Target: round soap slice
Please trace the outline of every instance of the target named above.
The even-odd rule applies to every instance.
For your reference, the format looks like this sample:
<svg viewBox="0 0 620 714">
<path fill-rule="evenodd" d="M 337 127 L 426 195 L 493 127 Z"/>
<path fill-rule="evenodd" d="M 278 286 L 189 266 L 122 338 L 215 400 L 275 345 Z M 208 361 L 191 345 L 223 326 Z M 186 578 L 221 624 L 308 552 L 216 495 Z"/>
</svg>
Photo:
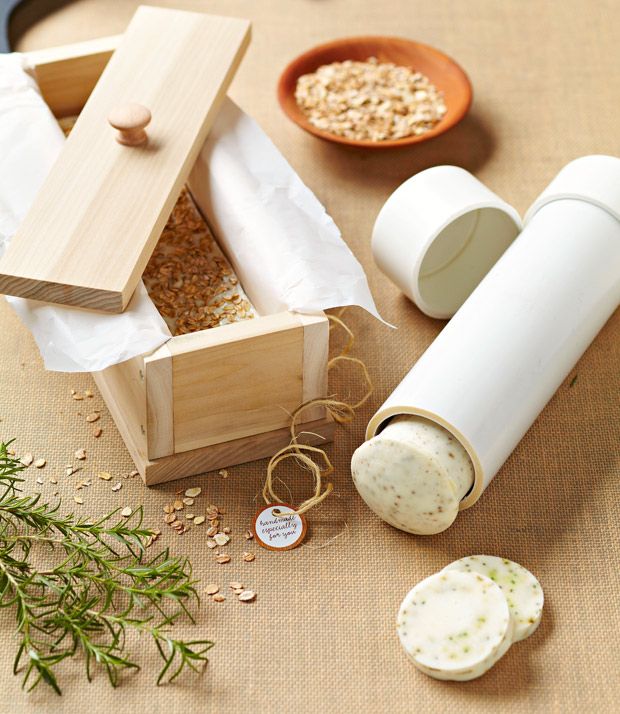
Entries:
<svg viewBox="0 0 620 714">
<path fill-rule="evenodd" d="M 461 500 L 471 487 L 474 477 L 472 464 L 465 450 L 449 432 L 438 425 L 420 417 L 404 416 L 393 419 L 380 434 L 363 443 L 353 454 L 351 467 L 354 484 L 367 505 L 381 518 L 395 527 L 414 534 L 435 534 L 447 529 L 457 517 Z"/>
<path fill-rule="evenodd" d="M 508 603 L 514 623 L 514 641 L 520 641 L 530 636 L 537 628 L 541 620 L 544 601 L 544 596 L 542 588 L 536 577 L 524 567 L 513 561 L 495 556 L 481 555 L 475 555 L 462 558 L 445 567 L 443 572 L 456 570 L 464 572 L 473 572 L 481 574 L 489 578 L 498 585 L 503 591 Z"/>
<path fill-rule="evenodd" d="M 397 630 L 402 645 L 416 667 L 433 678 L 463 681 L 481 676 L 506 652 L 512 641 L 512 623 L 507 602 L 501 588 L 485 576 L 472 572 L 466 573 L 454 570 L 441 572 L 427 578 L 415 586 L 407 595 L 401 605 L 397 622 Z"/>
</svg>

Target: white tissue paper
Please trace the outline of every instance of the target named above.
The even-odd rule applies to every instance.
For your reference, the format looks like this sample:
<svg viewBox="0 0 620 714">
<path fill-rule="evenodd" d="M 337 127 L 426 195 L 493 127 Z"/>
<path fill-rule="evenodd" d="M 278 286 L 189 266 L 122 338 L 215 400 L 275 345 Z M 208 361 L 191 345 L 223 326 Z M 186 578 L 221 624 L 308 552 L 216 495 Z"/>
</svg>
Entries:
<svg viewBox="0 0 620 714">
<path fill-rule="evenodd" d="M 306 187 L 259 126 L 227 98 L 202 152 L 208 160 L 208 176 L 192 175 L 192 181 L 207 181 L 209 204 L 206 217 L 234 267 L 238 267 L 246 292 L 265 296 L 261 304 L 255 304 L 259 313 L 266 314 L 285 310 L 312 313 L 331 307 L 358 305 L 379 318 L 363 269 L 341 238 L 339 230 L 311 191 Z M 97 371 L 153 350 L 171 338 L 168 329 L 141 282 L 124 313 L 104 314 L 7 296 L 8 301 L 33 334 L 47 369 L 68 372 Z M 63 145 L 64 135 L 40 95 L 35 82 L 28 74 L 24 56 L 16 54 L 0 56 L 0 257 L 29 207 Z"/>
</svg>

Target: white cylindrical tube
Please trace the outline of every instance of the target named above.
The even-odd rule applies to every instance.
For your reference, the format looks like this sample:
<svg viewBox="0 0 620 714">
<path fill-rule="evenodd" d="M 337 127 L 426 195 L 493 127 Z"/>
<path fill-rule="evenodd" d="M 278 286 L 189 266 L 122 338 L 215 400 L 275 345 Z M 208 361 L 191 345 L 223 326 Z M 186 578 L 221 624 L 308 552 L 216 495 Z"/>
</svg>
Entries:
<svg viewBox="0 0 620 714">
<path fill-rule="evenodd" d="M 444 427 L 459 440 L 471 458 L 475 473 L 474 486 L 461 503 L 461 509 L 473 505 L 620 302 L 620 158 L 592 156 L 573 161 L 559 174 L 530 209 L 524 229 L 370 421 L 365 438 L 372 439 L 397 415 L 410 414 L 424 417 Z"/>
</svg>

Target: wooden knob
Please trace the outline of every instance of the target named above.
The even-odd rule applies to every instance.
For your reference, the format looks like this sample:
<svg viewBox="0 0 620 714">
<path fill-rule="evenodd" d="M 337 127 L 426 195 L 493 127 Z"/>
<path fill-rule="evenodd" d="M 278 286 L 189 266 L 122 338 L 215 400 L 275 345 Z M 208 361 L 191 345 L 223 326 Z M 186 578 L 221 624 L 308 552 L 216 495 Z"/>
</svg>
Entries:
<svg viewBox="0 0 620 714">
<path fill-rule="evenodd" d="M 151 113 L 148 108 L 136 103 L 130 103 L 117 107 L 110 112 L 108 116 L 108 121 L 111 126 L 118 131 L 116 139 L 119 143 L 129 146 L 138 146 L 144 144 L 148 139 L 145 128 L 151 120 Z"/>
</svg>

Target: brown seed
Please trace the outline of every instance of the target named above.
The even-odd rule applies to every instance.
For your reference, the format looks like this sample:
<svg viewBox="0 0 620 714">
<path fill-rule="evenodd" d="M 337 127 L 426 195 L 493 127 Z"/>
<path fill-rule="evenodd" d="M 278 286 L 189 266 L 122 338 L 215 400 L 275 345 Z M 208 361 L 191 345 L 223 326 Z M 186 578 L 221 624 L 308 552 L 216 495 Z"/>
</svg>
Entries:
<svg viewBox="0 0 620 714">
<path fill-rule="evenodd" d="M 216 583 L 212 583 L 207 585 L 205 589 L 205 593 L 209 595 L 213 595 L 219 592 L 219 587 Z"/>
<path fill-rule="evenodd" d="M 216 557 L 216 562 L 220 564 L 224 564 L 230 562 L 231 558 L 230 555 L 226 554 L 221 554 Z"/>
<path fill-rule="evenodd" d="M 40 458 L 34 461 L 34 466 L 37 468 L 43 468 L 46 464 L 46 459 L 42 458 Z"/>
<path fill-rule="evenodd" d="M 132 515 L 133 511 L 131 507 L 127 506 L 121 510 L 121 516 L 125 517 L 126 518 Z"/>
<path fill-rule="evenodd" d="M 245 590 L 239 594 L 238 599 L 243 602 L 250 602 L 256 599 L 256 594 L 254 591 L 250 590 Z"/>
<path fill-rule="evenodd" d="M 26 453 L 20 460 L 21 464 L 26 467 L 30 466 L 33 462 L 34 458 L 32 454 L 33 453 Z"/>
<path fill-rule="evenodd" d="M 89 423 L 93 423 L 99 420 L 100 418 L 100 414 L 95 412 L 91 413 L 86 416 L 86 421 Z"/>
<path fill-rule="evenodd" d="M 227 599 L 226 598 L 223 594 L 219 593 L 216 593 L 212 598 L 212 600 L 219 603 L 219 602 L 223 602 Z"/>
<path fill-rule="evenodd" d="M 106 481 L 110 481 L 112 478 L 112 474 L 108 473 L 110 472 L 99 472 L 98 474 L 98 478 L 99 478 Z"/>
</svg>

